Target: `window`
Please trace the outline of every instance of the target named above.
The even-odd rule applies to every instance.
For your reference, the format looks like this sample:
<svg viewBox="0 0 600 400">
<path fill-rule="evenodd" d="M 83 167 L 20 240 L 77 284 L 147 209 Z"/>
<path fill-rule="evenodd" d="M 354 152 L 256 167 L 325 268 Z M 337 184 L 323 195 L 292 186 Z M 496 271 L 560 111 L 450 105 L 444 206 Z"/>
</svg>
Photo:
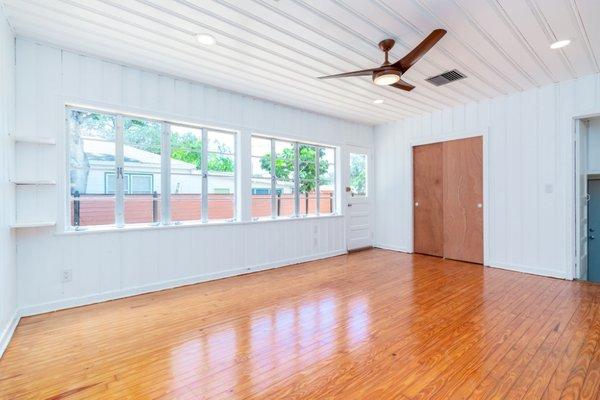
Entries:
<svg viewBox="0 0 600 400">
<path fill-rule="evenodd" d="M 235 136 L 229 132 L 211 131 L 207 131 L 207 165 L 206 169 L 207 177 L 207 210 L 209 219 L 233 219 L 235 216 L 235 163 Z"/>
<path fill-rule="evenodd" d="M 116 114 L 108 114 L 68 107 L 67 111 L 69 134 L 69 142 L 70 222 L 73 227 L 151 223 L 157 224 L 184 221 L 231 220 L 235 218 L 235 133 L 173 124 L 166 122 Z"/>
<path fill-rule="evenodd" d="M 160 225 L 190 221 L 232 221 L 236 219 L 237 197 L 236 156 L 237 138 L 235 133 L 221 129 L 174 123 L 153 118 L 67 107 L 69 183 L 68 203 L 70 226 L 76 229 L 92 226 L 122 226 L 136 224 Z M 245 196 L 251 195 L 251 218 L 289 218 L 336 213 L 336 149 L 328 146 L 256 135 L 251 137 L 250 145 L 251 171 L 251 188 Z M 354 194 L 366 194 L 366 155 L 354 154 L 351 158 L 351 184 Z"/>
<path fill-rule="evenodd" d="M 170 125 L 170 132 L 170 193 L 171 219 L 178 222 L 202 219 L 202 196 L 203 180 L 201 158 L 202 160 L 202 129 L 176 125 Z"/>
<path fill-rule="evenodd" d="M 272 163 L 271 154 L 271 150 L 272 140 L 259 137 L 252 137 L 251 142 L 251 148 L 252 180 L 251 185 L 252 189 L 251 214 L 253 218 L 269 217 L 273 215 L 272 210 L 272 204 L 271 197 L 272 189 L 271 185 L 272 181 L 271 176 Z"/>
<path fill-rule="evenodd" d="M 106 173 L 112 173 L 114 178 L 116 167 L 116 142 L 117 122 L 115 116 L 77 110 L 68 110 L 69 144 L 68 150 L 69 158 L 69 185 L 70 221 L 72 226 L 109 225 L 115 224 L 115 210 L 116 202 L 114 188 L 114 180 L 112 182 L 112 190 L 106 191 Z"/>
<path fill-rule="evenodd" d="M 152 194 L 154 186 L 154 178 L 153 174 L 124 174 L 124 194 Z M 105 194 L 115 194 L 116 176 L 114 172 L 105 172 Z M 130 189 L 132 182 L 134 186 Z"/>
<path fill-rule="evenodd" d="M 326 214 L 335 213 L 335 148 L 262 137 L 254 136 L 251 141 L 252 169 L 252 217 L 256 219 L 267 217 L 287 217 Z"/>
<path fill-rule="evenodd" d="M 367 196 L 367 155 L 358 153 L 350 153 L 350 161 L 349 185 L 351 192 L 353 196 Z"/>
</svg>

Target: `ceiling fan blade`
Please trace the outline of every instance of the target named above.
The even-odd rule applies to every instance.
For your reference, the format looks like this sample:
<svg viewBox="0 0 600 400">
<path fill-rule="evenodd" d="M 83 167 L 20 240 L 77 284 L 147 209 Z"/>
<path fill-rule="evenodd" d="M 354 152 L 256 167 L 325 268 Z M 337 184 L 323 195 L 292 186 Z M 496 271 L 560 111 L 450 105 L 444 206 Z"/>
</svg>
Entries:
<svg viewBox="0 0 600 400">
<path fill-rule="evenodd" d="M 343 77 L 364 76 L 368 76 L 372 75 L 373 72 L 378 70 L 380 68 L 373 68 L 371 69 L 361 70 L 350 72 L 337 74 L 333 75 L 325 76 L 318 77 L 318 79 L 322 79 L 339 78 Z"/>
<path fill-rule="evenodd" d="M 436 29 L 429 34 L 424 40 L 405 56 L 397 62 L 392 65 L 398 68 L 404 73 L 422 57 L 426 53 L 446 34 L 446 30 L 442 29 Z"/>
<path fill-rule="evenodd" d="M 407 91 L 410 91 L 414 89 L 416 87 L 400 79 L 399 81 L 394 84 L 390 85 L 390 86 Z"/>
</svg>

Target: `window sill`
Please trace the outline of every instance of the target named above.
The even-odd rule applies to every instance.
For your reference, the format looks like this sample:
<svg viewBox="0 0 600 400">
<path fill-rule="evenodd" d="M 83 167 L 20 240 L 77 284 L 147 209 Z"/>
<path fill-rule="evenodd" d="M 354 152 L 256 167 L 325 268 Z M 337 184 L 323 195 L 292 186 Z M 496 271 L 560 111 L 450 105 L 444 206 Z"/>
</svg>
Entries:
<svg viewBox="0 0 600 400">
<path fill-rule="evenodd" d="M 128 225 L 123 227 L 109 226 L 96 226 L 84 228 L 78 230 L 72 229 L 56 233 L 57 236 L 66 235 L 93 234 L 106 233 L 116 233 L 138 231 L 159 230 L 185 228 L 200 227 L 223 226 L 233 226 L 259 224 L 270 223 L 275 223 L 285 221 L 296 221 L 322 219 L 344 217 L 340 214 L 329 214 L 327 215 L 316 215 L 301 217 L 292 217 L 268 218 L 251 221 L 222 221 L 200 222 L 195 221 L 191 222 L 183 222 L 175 224 L 165 225 L 137 224 Z"/>
</svg>

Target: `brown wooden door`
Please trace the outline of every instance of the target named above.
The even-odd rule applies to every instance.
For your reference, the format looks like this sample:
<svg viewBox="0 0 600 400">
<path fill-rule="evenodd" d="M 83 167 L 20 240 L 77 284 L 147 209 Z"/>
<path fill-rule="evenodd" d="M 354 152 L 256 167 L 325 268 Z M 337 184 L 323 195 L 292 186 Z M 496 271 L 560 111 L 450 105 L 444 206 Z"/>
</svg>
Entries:
<svg viewBox="0 0 600 400">
<path fill-rule="evenodd" d="M 443 257 L 443 154 L 443 143 L 436 143 L 413 147 L 413 174 L 414 244 L 414 252 Z"/>
<path fill-rule="evenodd" d="M 483 263 L 483 146 L 482 136 L 465 139 L 443 142 L 443 206 L 443 224 L 444 228 L 443 241 L 443 254 L 445 258 L 466 261 L 476 263 Z"/>
</svg>

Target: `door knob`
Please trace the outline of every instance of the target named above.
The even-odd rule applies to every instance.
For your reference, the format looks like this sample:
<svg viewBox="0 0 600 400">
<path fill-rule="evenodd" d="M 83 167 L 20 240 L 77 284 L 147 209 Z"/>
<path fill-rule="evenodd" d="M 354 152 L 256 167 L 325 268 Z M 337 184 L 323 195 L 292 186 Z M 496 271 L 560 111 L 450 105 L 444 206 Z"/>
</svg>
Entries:
<svg viewBox="0 0 600 400">
<path fill-rule="evenodd" d="M 482 208 L 483 204 L 482 206 L 482 203 L 478 203 L 477 206 L 478 208 Z"/>
<path fill-rule="evenodd" d="M 348 203 L 347 205 L 348 207 L 352 207 L 352 204 Z"/>
<path fill-rule="evenodd" d="M 418 207 L 419 205 L 419 203 L 417 202 L 415 202 L 415 207 Z"/>
</svg>

